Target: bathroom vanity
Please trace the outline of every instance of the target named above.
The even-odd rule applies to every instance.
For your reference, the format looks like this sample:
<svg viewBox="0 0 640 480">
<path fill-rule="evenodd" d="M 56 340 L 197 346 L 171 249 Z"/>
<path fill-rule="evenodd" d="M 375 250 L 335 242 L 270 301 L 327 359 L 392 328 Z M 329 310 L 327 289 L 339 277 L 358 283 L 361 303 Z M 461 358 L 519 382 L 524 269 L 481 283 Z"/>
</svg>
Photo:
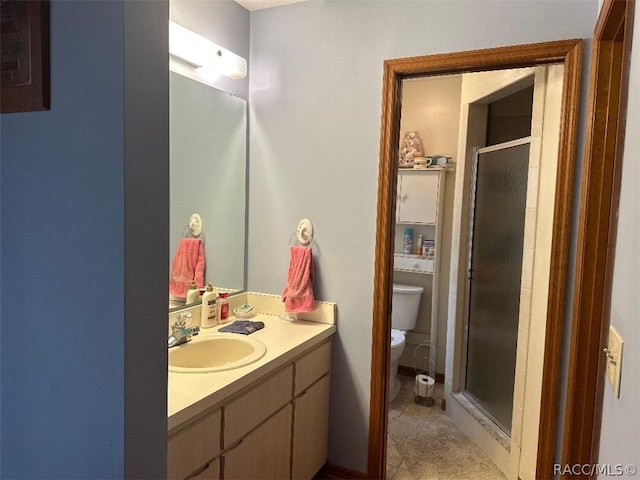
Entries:
<svg viewBox="0 0 640 480">
<path fill-rule="evenodd" d="M 168 406 L 168 478 L 227 479 L 293 478 L 310 479 L 326 462 L 328 429 L 331 352 L 331 337 L 335 331 L 333 323 L 298 320 L 289 323 L 275 315 L 260 314 L 252 319 L 265 322 L 265 328 L 249 335 L 267 346 L 265 356 L 249 365 L 231 370 L 208 373 L 169 373 Z"/>
</svg>

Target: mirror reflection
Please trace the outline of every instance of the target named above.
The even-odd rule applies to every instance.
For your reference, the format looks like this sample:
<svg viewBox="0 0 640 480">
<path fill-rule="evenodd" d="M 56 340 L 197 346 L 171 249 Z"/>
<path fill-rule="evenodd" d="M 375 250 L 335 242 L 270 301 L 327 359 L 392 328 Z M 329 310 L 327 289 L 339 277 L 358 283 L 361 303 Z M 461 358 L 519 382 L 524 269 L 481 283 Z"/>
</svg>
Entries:
<svg viewBox="0 0 640 480">
<path fill-rule="evenodd" d="M 199 288 L 210 282 L 218 290 L 232 292 L 245 289 L 246 177 L 246 148 L 247 142 L 246 101 L 174 72 L 170 72 L 170 236 L 169 309 L 180 308 L 186 306 L 186 292 L 193 280 Z"/>
</svg>

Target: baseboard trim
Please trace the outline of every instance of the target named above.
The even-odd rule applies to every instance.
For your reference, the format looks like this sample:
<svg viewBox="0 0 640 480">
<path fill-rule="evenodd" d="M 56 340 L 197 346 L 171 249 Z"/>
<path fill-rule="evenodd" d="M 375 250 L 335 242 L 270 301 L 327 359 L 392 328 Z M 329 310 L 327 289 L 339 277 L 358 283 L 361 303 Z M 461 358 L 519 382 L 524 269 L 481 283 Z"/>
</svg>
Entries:
<svg viewBox="0 0 640 480">
<path fill-rule="evenodd" d="M 364 473 L 344 467 L 328 463 L 326 463 L 316 475 L 314 480 L 369 480 L 368 475 Z"/>
<path fill-rule="evenodd" d="M 401 365 L 399 365 L 398 368 L 398 374 L 401 375 L 405 376 L 414 377 L 416 376 L 416 370 L 413 368 Z M 445 377 L 444 374 L 436 373 L 435 381 L 438 383 L 444 384 Z"/>
</svg>

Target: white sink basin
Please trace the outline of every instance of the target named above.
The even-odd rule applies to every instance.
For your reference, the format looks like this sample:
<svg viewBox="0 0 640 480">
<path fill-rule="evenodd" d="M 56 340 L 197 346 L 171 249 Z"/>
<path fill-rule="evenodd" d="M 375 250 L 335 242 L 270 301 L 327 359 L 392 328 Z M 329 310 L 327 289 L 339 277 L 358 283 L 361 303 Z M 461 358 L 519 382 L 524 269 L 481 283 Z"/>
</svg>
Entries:
<svg viewBox="0 0 640 480">
<path fill-rule="evenodd" d="M 233 369 L 248 365 L 262 358 L 266 352 L 266 346 L 259 340 L 237 334 L 206 334 L 195 337 L 188 343 L 176 347 L 170 348 L 168 352 L 168 367 L 170 372 L 185 373 L 208 373 Z"/>
</svg>

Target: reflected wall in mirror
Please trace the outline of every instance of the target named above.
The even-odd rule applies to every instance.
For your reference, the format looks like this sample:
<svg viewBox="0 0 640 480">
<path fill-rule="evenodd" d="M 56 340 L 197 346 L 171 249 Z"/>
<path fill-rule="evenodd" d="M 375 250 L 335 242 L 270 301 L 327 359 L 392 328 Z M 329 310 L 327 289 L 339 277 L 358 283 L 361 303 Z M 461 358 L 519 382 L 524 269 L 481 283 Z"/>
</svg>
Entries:
<svg viewBox="0 0 640 480">
<path fill-rule="evenodd" d="M 195 212 L 202 218 L 202 233 L 197 238 L 203 243 L 204 261 L 204 284 L 210 281 L 217 290 L 233 292 L 245 289 L 246 239 L 246 190 L 247 106 L 244 100 L 174 72 L 170 72 L 170 284 L 177 276 L 172 267 L 177 256 L 190 263 L 190 269 L 197 253 L 186 251 L 184 238 L 194 238 L 189 227 L 190 218 Z M 169 309 L 185 307 L 184 300 L 174 301 L 182 295 L 173 295 L 174 291 L 170 288 Z"/>
</svg>

